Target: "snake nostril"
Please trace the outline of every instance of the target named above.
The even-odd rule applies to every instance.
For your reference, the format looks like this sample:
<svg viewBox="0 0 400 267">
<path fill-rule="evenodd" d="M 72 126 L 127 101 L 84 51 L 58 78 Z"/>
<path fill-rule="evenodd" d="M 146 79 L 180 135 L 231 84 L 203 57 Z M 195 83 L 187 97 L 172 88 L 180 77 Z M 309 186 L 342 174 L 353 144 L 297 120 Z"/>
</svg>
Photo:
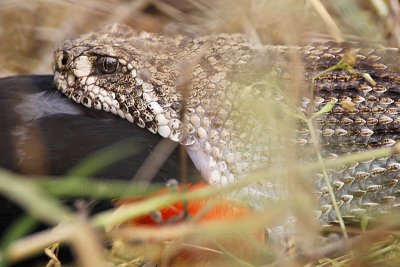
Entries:
<svg viewBox="0 0 400 267">
<path fill-rule="evenodd" d="M 64 66 L 68 63 L 69 59 L 69 56 L 67 52 L 65 51 L 64 50 L 62 54 L 61 65 Z"/>
</svg>

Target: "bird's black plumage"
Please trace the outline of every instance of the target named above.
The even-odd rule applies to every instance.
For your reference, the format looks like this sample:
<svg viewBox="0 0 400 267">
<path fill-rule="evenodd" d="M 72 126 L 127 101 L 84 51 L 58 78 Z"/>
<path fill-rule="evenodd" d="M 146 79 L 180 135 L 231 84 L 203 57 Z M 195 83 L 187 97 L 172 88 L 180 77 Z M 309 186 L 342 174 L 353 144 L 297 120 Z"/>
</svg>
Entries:
<svg viewBox="0 0 400 267">
<path fill-rule="evenodd" d="M 88 109 L 71 101 L 55 89 L 53 85 L 53 76 L 47 75 L 30 75 L 9 77 L 0 79 L 0 167 L 25 175 L 40 175 L 59 176 L 65 174 L 68 170 L 93 153 L 127 138 L 131 139 L 130 145 L 137 153 L 107 167 L 95 174 L 97 179 L 131 179 L 142 164 L 162 138 L 108 113 L 101 111 Z M 168 158 L 154 178 L 153 182 L 164 182 L 169 179 L 176 179 L 180 177 L 178 149 Z M 13 202 L 4 198 L 0 198 L 0 238 L 7 227 L 22 213 Z M 100 208 L 110 207 L 110 203 L 103 203 Z M 194 166 L 190 165 L 191 174 L 194 174 Z"/>
<path fill-rule="evenodd" d="M 0 141 L 0 166 L 19 173 L 32 174 L 63 175 L 67 170 L 92 153 L 127 138 L 133 138 L 133 149 L 137 150 L 139 153 L 107 168 L 96 175 L 97 177 L 111 179 L 130 179 L 162 138 L 128 122 L 101 111 L 89 109 L 75 103 L 62 95 L 53 87 L 52 76 L 44 75 L 42 76 L 17 76 L 0 79 Z M 157 174 L 155 180 L 161 182 L 173 178 L 179 178 L 179 164 L 178 153 L 174 152 L 168 159 Z M 35 149 L 39 151 L 31 151 Z"/>
</svg>

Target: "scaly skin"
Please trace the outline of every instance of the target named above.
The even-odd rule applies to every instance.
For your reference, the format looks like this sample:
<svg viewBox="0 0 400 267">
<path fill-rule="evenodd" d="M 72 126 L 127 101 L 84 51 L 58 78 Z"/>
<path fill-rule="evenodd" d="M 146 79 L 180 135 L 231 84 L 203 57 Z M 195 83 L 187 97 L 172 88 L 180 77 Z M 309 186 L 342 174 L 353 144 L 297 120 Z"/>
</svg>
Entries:
<svg viewBox="0 0 400 267">
<path fill-rule="evenodd" d="M 181 36 L 165 36 L 135 31 L 127 26 L 114 24 L 72 40 L 68 40 L 57 49 L 54 56 L 55 83 L 58 89 L 74 100 L 88 107 L 108 111 L 172 140 L 180 143 L 186 147 L 189 155 L 208 183 L 216 185 L 223 185 L 244 177 L 249 171 L 278 162 L 274 150 L 286 146 L 288 140 L 293 139 L 303 155 L 311 146 L 309 130 L 304 123 L 298 122 L 297 133 L 284 135 L 285 129 L 278 124 L 271 123 L 265 114 L 274 110 L 275 118 L 289 124 L 294 122 L 290 113 L 310 114 L 319 110 L 330 101 L 335 102 L 332 110 L 317 119 L 316 124 L 320 135 L 323 155 L 332 157 L 373 147 L 392 146 L 398 140 L 400 120 L 399 111 L 400 100 L 399 53 L 397 49 L 378 47 L 355 47 L 351 44 L 325 43 L 305 47 L 285 46 L 264 46 L 251 43 L 245 36 L 238 34 L 221 34 L 193 39 Z M 365 209 L 376 209 L 382 212 L 398 204 L 400 158 L 393 156 L 388 158 L 359 163 L 329 172 L 333 187 L 343 215 L 348 216 Z M 336 221 L 327 190 L 321 178 L 318 174 L 316 181 L 322 221 L 327 222 Z M 316 79 L 314 85 L 314 93 L 310 91 L 312 78 L 319 73 L 335 65 L 350 52 L 354 54 L 354 73 L 342 69 L 334 70 Z M 278 197 L 280 188 L 265 182 L 250 187 L 249 192 L 270 197 Z M 266 112 L 257 112 L 252 106 L 265 107 Z M 368 73 L 374 82 L 364 78 L 362 73 Z M 290 100 L 293 93 L 299 101 Z M 302 156 L 307 161 L 313 156 Z M 293 103 L 299 108 L 293 109 Z"/>
</svg>

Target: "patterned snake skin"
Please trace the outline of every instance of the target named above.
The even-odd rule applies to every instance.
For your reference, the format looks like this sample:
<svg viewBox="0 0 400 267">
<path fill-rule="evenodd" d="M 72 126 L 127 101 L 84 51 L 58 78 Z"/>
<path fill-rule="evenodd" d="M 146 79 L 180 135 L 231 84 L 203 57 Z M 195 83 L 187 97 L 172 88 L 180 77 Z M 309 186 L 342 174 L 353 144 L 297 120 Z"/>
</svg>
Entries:
<svg viewBox="0 0 400 267">
<path fill-rule="evenodd" d="M 343 154 L 384 146 L 393 146 L 399 138 L 400 128 L 400 98 L 399 53 L 397 49 L 336 43 L 316 44 L 304 47 L 286 46 L 272 46 L 253 44 L 242 34 L 222 34 L 191 39 L 183 36 L 162 36 L 145 32 L 138 32 L 125 25 L 113 24 L 99 30 L 65 42 L 54 53 L 55 84 L 59 90 L 75 101 L 89 107 L 113 113 L 152 132 L 182 144 L 205 180 L 214 185 L 224 185 L 245 177 L 251 170 L 284 162 L 279 152 L 282 148 L 295 144 L 303 162 L 315 158 L 312 153 L 313 141 L 310 136 L 310 130 L 304 122 L 294 119 L 291 114 L 309 115 L 320 110 L 329 102 L 334 103 L 333 109 L 314 120 L 319 135 L 322 156 L 333 158 Z M 400 167 L 400 158 L 395 156 L 351 164 L 339 170 L 328 170 L 332 186 L 343 216 L 352 216 L 360 211 L 371 210 L 386 211 L 399 203 L 400 192 L 398 183 Z M 336 221 L 327 189 L 321 176 L 317 174 L 315 180 L 319 197 L 320 217 L 324 222 Z M 276 193 L 267 182 L 253 185 L 249 190 L 258 194 L 275 197 Z M 352 70 L 338 69 L 330 71 L 312 81 L 316 75 L 338 63 L 348 55 Z M 293 131 L 285 132 L 285 125 L 294 125 Z"/>
</svg>

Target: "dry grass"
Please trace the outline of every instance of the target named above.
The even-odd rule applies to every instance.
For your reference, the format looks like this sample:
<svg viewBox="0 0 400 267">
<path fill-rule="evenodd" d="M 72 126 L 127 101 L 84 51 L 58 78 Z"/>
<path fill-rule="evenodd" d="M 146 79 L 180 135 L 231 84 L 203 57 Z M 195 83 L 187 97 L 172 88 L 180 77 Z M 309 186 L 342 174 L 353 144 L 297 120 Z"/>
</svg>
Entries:
<svg viewBox="0 0 400 267">
<path fill-rule="evenodd" d="M 399 220 L 395 216 L 377 221 L 374 230 L 360 233 L 358 229 L 346 228 L 351 238 L 331 241 L 343 232 L 335 227 L 323 229 L 330 234 L 327 239 L 319 236 L 321 228 L 313 221 L 313 201 L 310 181 L 300 181 L 321 166 L 319 162 L 297 167 L 295 158 L 287 161 L 290 168 L 286 171 L 272 168 L 255 173 L 242 183 L 225 189 L 227 191 L 242 187 L 248 182 L 279 177 L 291 191 L 287 201 L 269 204 L 268 209 L 240 221 L 199 225 L 190 222 L 177 226 L 171 226 L 158 230 L 143 228 L 114 228 L 115 225 L 133 216 L 141 215 L 178 200 L 214 196 L 221 193 L 209 189 L 193 194 L 170 194 L 161 198 L 152 198 L 117 215 L 110 211 L 86 219 L 81 213 L 72 213 L 58 201 L 57 197 L 71 195 L 81 182 L 70 177 L 59 181 L 56 186 L 45 179 L 37 182 L 5 172 L 0 172 L 0 193 L 14 199 L 30 213 L 40 219 L 57 226 L 55 231 L 46 231 L 10 242 L 2 240 L 9 252 L 8 259 L 14 261 L 42 252 L 44 248 L 58 242 L 70 244 L 76 250 L 78 266 L 101 266 L 105 261 L 110 266 L 141 266 L 150 258 L 164 266 L 174 264 L 178 266 L 259 266 L 263 265 L 292 266 L 379 266 L 396 266 L 400 264 L 397 227 Z M 52 50 L 60 43 L 68 38 L 94 29 L 108 22 L 123 22 L 137 29 L 158 32 L 197 35 L 219 32 L 243 32 L 256 41 L 267 44 L 306 44 L 311 42 L 328 40 L 369 42 L 398 47 L 400 43 L 400 3 L 396 0 L 333 1 L 309 0 L 262 1 L 258 0 L 219 1 L 171 0 L 141 0 L 129 1 L 117 0 L 89 1 L 36 0 L 24 1 L 2 0 L 0 4 L 0 77 L 19 74 L 51 73 Z M 277 238 L 282 227 L 274 230 L 268 243 L 260 245 L 253 234 L 266 226 L 288 224 L 287 215 L 290 209 L 297 218 L 295 229 L 297 235 L 289 235 L 283 241 Z M 86 189 L 87 196 L 99 196 L 103 198 L 111 198 L 124 194 L 127 184 L 115 182 L 111 184 L 97 184 L 99 191 Z M 327 167 L 393 152 L 385 149 L 341 158 L 339 162 L 325 162 Z M 279 116 L 269 115 L 266 122 L 278 132 L 287 132 L 296 125 L 294 121 L 285 125 L 279 124 Z M 204 258 L 200 260 L 176 258 L 176 253 L 189 247 Z M 94 229 L 114 241 L 113 250 L 106 250 L 101 247 Z M 285 150 L 278 151 L 276 156 L 297 155 L 296 148 L 288 146 Z M 29 225 L 29 221 L 22 221 L 13 230 L 14 235 Z M 261 110 L 267 114 L 276 114 L 275 106 L 267 110 Z M 52 266 L 57 266 L 56 255 L 52 255 Z M 140 185 L 131 185 L 140 193 Z M 0 254 L 5 267 L 5 254 Z M 56 250 L 46 250 L 51 254 Z M 84 180 L 88 185 L 91 180 Z"/>
</svg>

